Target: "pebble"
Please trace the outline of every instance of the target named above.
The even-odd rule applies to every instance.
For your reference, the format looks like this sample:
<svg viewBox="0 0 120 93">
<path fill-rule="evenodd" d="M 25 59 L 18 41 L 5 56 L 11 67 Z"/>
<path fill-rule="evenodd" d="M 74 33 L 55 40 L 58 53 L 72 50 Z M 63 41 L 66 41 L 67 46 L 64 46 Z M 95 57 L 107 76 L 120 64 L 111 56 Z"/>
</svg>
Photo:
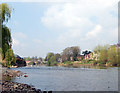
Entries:
<svg viewBox="0 0 120 93">
<path fill-rule="evenodd" d="M 18 93 L 16 92 L 21 93 L 21 92 L 26 93 L 30 93 L 28 92 L 33 93 L 41 93 L 43 92 L 39 89 L 37 89 L 30 85 L 21 83 L 14 82 L 3 80 L 0 84 L 2 87 L 2 93 Z M 21 71 L 8 70 L 7 71 L 6 70 L 4 74 L 3 72 L 3 76 L 7 77 L 7 76 L 12 78 L 13 77 L 19 77 L 23 75 L 25 73 L 19 72 Z M 28 77 L 28 75 L 24 76 L 26 75 L 23 76 Z"/>
<path fill-rule="evenodd" d="M 10 92 L 14 91 L 31 91 L 35 93 L 42 93 L 40 89 L 35 89 L 37 88 L 32 87 L 29 85 L 20 83 L 7 81 L 3 81 L 2 84 L 2 90 L 3 92 L 7 91 L 12 91 Z M 7 93 L 8 92 L 6 92 L 6 93 Z M 28 92 L 26 92 L 26 93 L 27 93 Z"/>
</svg>

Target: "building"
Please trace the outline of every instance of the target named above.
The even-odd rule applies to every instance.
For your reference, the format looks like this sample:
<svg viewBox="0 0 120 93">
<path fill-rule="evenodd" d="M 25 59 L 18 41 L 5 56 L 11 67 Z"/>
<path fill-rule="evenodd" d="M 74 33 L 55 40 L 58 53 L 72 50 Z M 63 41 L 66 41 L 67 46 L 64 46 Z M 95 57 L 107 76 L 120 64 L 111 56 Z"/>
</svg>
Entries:
<svg viewBox="0 0 120 93">
<path fill-rule="evenodd" d="M 86 54 L 85 56 L 85 60 L 90 60 L 91 59 L 90 54 Z"/>
<path fill-rule="evenodd" d="M 26 65 L 29 65 L 31 61 L 26 61 Z"/>
<path fill-rule="evenodd" d="M 98 61 L 99 59 L 100 53 L 92 52 L 90 55 L 90 59 L 93 60 Z"/>
<path fill-rule="evenodd" d="M 78 55 L 77 58 L 77 60 L 81 61 L 86 57 L 83 55 Z"/>
</svg>

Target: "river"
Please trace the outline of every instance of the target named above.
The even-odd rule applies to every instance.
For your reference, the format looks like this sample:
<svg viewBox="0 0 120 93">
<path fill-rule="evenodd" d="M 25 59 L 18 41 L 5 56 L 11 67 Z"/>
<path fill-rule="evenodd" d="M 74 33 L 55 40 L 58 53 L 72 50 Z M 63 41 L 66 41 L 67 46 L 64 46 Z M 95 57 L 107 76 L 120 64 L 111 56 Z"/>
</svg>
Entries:
<svg viewBox="0 0 120 93">
<path fill-rule="evenodd" d="M 19 78 L 19 77 L 14 80 L 15 82 L 24 83 L 32 85 L 36 86 L 34 87 L 45 91 L 79 91 L 118 91 L 118 68 L 114 67 L 114 68 L 101 69 L 85 68 L 78 68 L 60 67 L 54 67 L 40 66 L 36 67 L 36 66 L 34 67 L 30 67 L 12 68 L 12 69 L 21 71 L 25 73 L 27 73 L 28 77 L 25 77 L 23 76 Z"/>
</svg>

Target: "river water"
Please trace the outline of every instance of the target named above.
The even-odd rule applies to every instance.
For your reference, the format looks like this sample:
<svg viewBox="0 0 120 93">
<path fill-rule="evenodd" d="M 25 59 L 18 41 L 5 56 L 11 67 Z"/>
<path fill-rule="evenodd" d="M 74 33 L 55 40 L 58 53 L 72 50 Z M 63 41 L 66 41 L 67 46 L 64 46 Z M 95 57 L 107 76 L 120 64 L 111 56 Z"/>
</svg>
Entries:
<svg viewBox="0 0 120 93">
<path fill-rule="evenodd" d="M 19 77 L 14 80 L 15 82 L 24 83 L 32 85 L 36 86 L 34 87 L 45 91 L 51 91 L 49 90 L 56 91 L 118 91 L 118 68 L 113 68 L 101 69 L 83 68 L 78 68 L 60 67 L 51 67 L 43 66 L 39 66 L 37 67 L 28 67 L 14 68 L 14 70 L 19 70 L 25 73 L 27 73 L 28 77 L 25 77 L 23 76 L 19 78 Z"/>
</svg>

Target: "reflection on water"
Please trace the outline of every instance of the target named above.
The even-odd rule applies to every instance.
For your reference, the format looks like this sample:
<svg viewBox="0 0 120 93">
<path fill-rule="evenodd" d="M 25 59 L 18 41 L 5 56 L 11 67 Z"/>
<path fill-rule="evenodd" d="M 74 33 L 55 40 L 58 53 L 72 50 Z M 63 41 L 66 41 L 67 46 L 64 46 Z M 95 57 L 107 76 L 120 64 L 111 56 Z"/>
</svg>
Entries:
<svg viewBox="0 0 120 93">
<path fill-rule="evenodd" d="M 61 91 L 117 91 L 118 89 L 118 69 L 116 68 L 99 69 L 85 68 L 77 68 L 59 67 L 53 67 L 41 66 L 39 67 L 30 67 L 14 68 L 15 70 L 19 70 L 25 73 L 27 73 L 28 77 L 27 78 L 23 77 L 17 78 L 14 80 L 21 83 L 31 84 L 35 86 L 37 88 L 44 90 Z"/>
</svg>

